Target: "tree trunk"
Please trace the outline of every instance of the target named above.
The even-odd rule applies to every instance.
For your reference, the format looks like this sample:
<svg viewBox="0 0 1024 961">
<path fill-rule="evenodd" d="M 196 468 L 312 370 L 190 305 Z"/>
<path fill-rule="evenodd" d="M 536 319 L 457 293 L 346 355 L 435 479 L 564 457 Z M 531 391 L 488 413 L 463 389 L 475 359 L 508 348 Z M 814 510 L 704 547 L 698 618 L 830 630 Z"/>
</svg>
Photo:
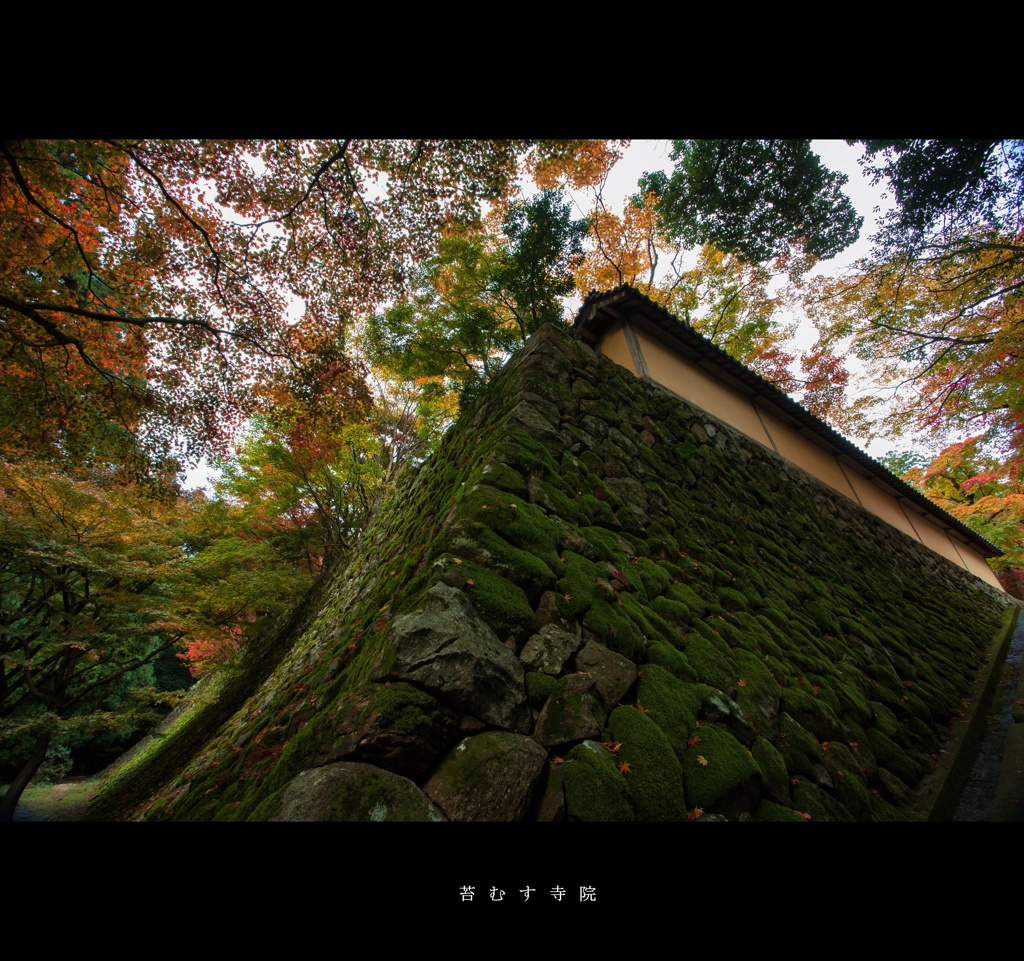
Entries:
<svg viewBox="0 0 1024 961">
<path fill-rule="evenodd" d="M 8 788 L 0 804 L 0 822 L 12 821 L 15 809 L 24 790 L 33 777 L 45 758 L 50 741 L 50 733 L 45 733 L 38 738 L 27 761 L 17 776 Z"/>
</svg>

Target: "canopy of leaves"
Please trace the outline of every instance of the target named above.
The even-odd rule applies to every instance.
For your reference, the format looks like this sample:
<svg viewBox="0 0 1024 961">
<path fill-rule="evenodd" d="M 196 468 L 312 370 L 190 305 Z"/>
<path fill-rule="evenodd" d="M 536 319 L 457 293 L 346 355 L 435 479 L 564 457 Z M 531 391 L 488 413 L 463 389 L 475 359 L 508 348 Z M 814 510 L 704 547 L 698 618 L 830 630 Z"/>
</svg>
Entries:
<svg viewBox="0 0 1024 961">
<path fill-rule="evenodd" d="M 996 232 L 1014 234 L 1019 226 L 1024 192 L 1024 152 L 1020 141 L 984 140 L 862 140 L 867 152 L 862 162 L 873 182 L 886 184 L 895 202 L 895 207 L 884 219 L 882 232 L 875 238 L 878 254 L 884 257 L 928 247 L 942 234 L 947 241 L 965 240 L 974 229 L 984 224 Z"/>
<path fill-rule="evenodd" d="M 1024 424 L 1021 292 L 1024 282 L 1024 163 L 1019 144 L 964 141 L 871 141 L 869 159 L 876 178 L 888 178 L 899 205 L 888 215 L 877 238 L 874 260 L 860 262 L 853 273 L 837 279 L 822 279 L 812 286 L 808 309 L 829 349 L 852 352 L 869 365 L 877 382 L 893 389 L 895 402 L 890 428 L 910 426 L 935 432 L 958 430 L 973 434 L 981 432 L 1007 455 L 1019 460 L 1024 442 Z"/>
<path fill-rule="evenodd" d="M 87 392 L 97 413 L 135 431 L 144 410 L 146 445 L 167 448 L 184 441 L 188 453 L 224 444 L 248 412 L 248 385 L 284 361 L 302 364 L 301 344 L 355 311 L 402 292 L 410 268 L 434 249 L 435 238 L 447 224 L 477 222 L 480 202 L 506 196 L 526 141 L 348 141 L 5 141 L 0 144 L 0 351 L 9 385 L 20 377 L 29 396 L 47 396 L 45 419 L 66 433 L 78 397 Z M 51 389 L 59 379 L 69 384 L 63 393 Z M 290 304 L 298 304 L 301 316 L 289 318 Z"/>
<path fill-rule="evenodd" d="M 661 227 L 670 237 L 689 245 L 712 243 L 724 251 L 737 253 L 748 260 L 763 262 L 786 253 L 790 245 L 799 244 L 810 254 L 822 259 L 832 257 L 857 239 L 862 222 L 842 188 L 847 176 L 825 169 L 807 140 L 676 140 L 671 157 L 677 163 L 671 176 L 658 172 L 645 174 L 640 183 L 641 189 L 658 195 Z"/>
<path fill-rule="evenodd" d="M 561 321 L 561 299 L 574 290 L 573 270 L 582 257 L 587 221 L 572 220 L 569 205 L 550 189 L 530 199 L 511 203 L 496 212 L 496 229 L 449 232 L 441 241 L 439 251 L 416 272 L 412 295 L 367 321 L 363 346 L 371 363 L 424 386 L 424 400 L 433 392 L 440 398 L 453 391 L 466 395 L 488 378 L 494 369 L 541 324 Z"/>
</svg>

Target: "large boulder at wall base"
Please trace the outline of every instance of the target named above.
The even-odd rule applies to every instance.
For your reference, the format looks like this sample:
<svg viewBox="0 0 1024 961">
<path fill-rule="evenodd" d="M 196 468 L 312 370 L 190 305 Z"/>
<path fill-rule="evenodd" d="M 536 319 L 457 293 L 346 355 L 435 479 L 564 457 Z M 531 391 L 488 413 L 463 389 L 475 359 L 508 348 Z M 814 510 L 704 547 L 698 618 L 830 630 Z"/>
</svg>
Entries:
<svg viewBox="0 0 1024 961">
<path fill-rule="evenodd" d="M 268 820 L 325 822 L 396 821 L 404 822 L 445 821 L 444 816 L 412 781 L 372 765 L 348 762 L 340 762 L 305 771 L 295 777 L 283 791 L 277 813 Z"/>
<path fill-rule="evenodd" d="M 450 821 L 489 821 L 514 822 L 522 820 L 530 806 L 536 788 L 547 762 L 547 753 L 536 741 L 528 737 L 508 732 L 490 731 L 463 739 L 442 761 L 423 787 L 424 793 L 440 808 Z"/>
<path fill-rule="evenodd" d="M 455 736 L 459 726 L 456 713 L 424 692 L 409 685 L 398 682 L 384 685 L 368 684 L 339 699 L 315 717 L 310 726 L 308 735 L 315 745 L 312 761 L 319 766 L 341 761 L 371 763 L 417 781 L 425 775 Z"/>
<path fill-rule="evenodd" d="M 531 713 L 528 707 L 523 669 L 516 655 L 501 643 L 494 631 L 480 618 L 472 604 L 461 590 L 438 582 L 427 591 L 427 603 L 421 610 L 395 618 L 390 626 L 388 639 L 395 657 L 387 674 L 376 680 L 402 680 L 420 688 L 459 712 L 469 714 L 497 727 L 513 730 L 527 730 L 531 722 Z"/>
</svg>

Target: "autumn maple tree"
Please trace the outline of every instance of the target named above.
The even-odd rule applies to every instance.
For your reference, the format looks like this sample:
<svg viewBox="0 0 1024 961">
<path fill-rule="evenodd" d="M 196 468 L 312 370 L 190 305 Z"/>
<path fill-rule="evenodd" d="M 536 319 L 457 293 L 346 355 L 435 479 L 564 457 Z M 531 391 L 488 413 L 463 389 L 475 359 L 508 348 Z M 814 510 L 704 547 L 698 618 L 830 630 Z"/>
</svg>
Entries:
<svg viewBox="0 0 1024 961">
<path fill-rule="evenodd" d="M 962 521 L 1003 551 L 1002 555 L 992 559 L 993 569 L 1006 590 L 1018 597 L 1024 596 L 1024 484 L 1014 462 L 1001 458 L 981 434 L 944 447 L 931 461 L 911 451 L 890 455 L 892 466 L 907 481 L 945 510 Z"/>
<path fill-rule="evenodd" d="M 146 442 L 184 445 L 187 453 L 212 443 L 221 447 L 248 412 L 249 385 L 283 362 L 303 363 L 295 344 L 344 318 L 403 291 L 411 266 L 432 250 L 442 226 L 477 219 L 480 202 L 506 195 L 526 141 L 348 141 L 3 141 L 0 149 L 0 347 L 22 377 L 39 379 L 42 364 L 61 365 L 69 378 L 102 380 L 112 417 L 126 395 L 147 408 Z"/>
</svg>

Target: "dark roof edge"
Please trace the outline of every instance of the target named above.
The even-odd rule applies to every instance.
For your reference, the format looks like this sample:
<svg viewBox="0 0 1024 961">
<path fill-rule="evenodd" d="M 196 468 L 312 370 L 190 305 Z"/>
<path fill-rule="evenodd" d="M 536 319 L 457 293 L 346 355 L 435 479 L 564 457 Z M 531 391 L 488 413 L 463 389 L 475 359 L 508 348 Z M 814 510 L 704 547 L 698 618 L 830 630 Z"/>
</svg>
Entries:
<svg viewBox="0 0 1024 961">
<path fill-rule="evenodd" d="M 891 472 L 818 417 L 812 414 L 777 387 L 728 354 L 664 308 L 630 285 L 625 283 L 609 291 L 589 293 L 576 315 L 574 326 L 583 339 L 595 342 L 613 323 L 626 319 L 613 311 L 617 307 L 626 307 L 685 348 L 706 366 L 726 375 L 725 379 L 738 382 L 751 397 L 760 398 L 767 406 L 776 408 L 800 428 L 813 435 L 817 441 L 860 468 L 865 475 L 885 488 L 898 500 L 907 501 L 916 512 L 931 515 L 960 540 L 972 543 L 986 556 L 1001 556 L 1003 551 Z"/>
</svg>

